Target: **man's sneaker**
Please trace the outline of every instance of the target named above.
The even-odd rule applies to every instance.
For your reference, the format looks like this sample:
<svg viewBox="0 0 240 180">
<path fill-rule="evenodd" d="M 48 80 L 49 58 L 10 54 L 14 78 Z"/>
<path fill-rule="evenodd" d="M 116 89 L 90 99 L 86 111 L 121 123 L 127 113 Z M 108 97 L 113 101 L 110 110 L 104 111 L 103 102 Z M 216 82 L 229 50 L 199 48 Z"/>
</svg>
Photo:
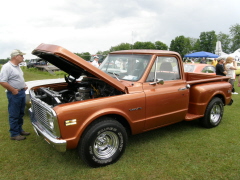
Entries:
<svg viewBox="0 0 240 180">
<path fill-rule="evenodd" d="M 27 136 L 31 134 L 28 132 L 23 131 L 19 134 L 22 135 L 26 135 Z"/>
<path fill-rule="evenodd" d="M 239 94 L 236 92 L 232 92 L 232 94 Z"/>
<path fill-rule="evenodd" d="M 18 141 L 26 139 L 26 137 L 19 135 L 17 136 L 12 137 L 9 139 L 13 140 L 17 140 Z"/>
</svg>

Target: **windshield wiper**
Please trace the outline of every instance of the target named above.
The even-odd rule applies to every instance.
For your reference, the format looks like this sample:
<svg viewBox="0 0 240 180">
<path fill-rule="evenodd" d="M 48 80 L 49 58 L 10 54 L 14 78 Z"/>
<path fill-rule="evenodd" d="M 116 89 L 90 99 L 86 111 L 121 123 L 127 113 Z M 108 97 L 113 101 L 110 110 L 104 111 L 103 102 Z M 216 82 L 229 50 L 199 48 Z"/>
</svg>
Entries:
<svg viewBox="0 0 240 180">
<path fill-rule="evenodd" d="M 118 81 L 120 81 L 120 79 L 116 76 L 118 76 L 120 75 L 113 72 L 108 72 L 109 74 L 113 74 Z"/>
</svg>

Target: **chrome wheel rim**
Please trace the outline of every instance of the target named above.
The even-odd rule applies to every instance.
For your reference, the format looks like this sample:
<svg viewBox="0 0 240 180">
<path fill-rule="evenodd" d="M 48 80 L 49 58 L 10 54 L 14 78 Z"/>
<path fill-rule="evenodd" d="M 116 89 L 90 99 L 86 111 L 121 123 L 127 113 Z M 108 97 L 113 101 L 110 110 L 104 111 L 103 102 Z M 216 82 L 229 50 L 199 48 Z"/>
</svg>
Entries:
<svg viewBox="0 0 240 180">
<path fill-rule="evenodd" d="M 100 159 L 106 159 L 112 156 L 117 150 L 119 145 L 119 141 L 118 136 L 114 133 L 110 131 L 106 131 L 97 136 L 97 137 L 94 143 L 93 151 L 96 157 L 98 157 Z"/>
<path fill-rule="evenodd" d="M 210 120 L 213 124 L 217 124 L 221 119 L 222 113 L 222 106 L 218 104 L 214 104 L 212 109 L 211 112 L 210 116 Z"/>
</svg>

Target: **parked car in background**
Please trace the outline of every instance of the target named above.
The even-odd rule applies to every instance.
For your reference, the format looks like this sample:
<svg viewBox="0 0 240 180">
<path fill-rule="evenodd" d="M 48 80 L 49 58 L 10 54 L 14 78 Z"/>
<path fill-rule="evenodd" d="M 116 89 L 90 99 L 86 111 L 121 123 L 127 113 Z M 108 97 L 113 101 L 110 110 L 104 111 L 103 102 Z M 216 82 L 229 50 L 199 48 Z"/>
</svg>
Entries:
<svg viewBox="0 0 240 180">
<path fill-rule="evenodd" d="M 22 62 L 18 65 L 21 66 L 27 66 L 27 63 L 26 62 Z"/>
<path fill-rule="evenodd" d="M 216 70 L 214 66 L 209 64 L 198 64 L 194 63 L 196 64 L 184 64 L 184 71 L 186 72 L 201 73 L 207 73 L 211 75 L 216 75 Z"/>
<path fill-rule="evenodd" d="M 36 66 L 37 65 L 47 65 L 47 61 L 46 61 L 42 59 L 32 59 L 28 62 L 27 67 L 27 68 L 31 68 Z"/>
</svg>

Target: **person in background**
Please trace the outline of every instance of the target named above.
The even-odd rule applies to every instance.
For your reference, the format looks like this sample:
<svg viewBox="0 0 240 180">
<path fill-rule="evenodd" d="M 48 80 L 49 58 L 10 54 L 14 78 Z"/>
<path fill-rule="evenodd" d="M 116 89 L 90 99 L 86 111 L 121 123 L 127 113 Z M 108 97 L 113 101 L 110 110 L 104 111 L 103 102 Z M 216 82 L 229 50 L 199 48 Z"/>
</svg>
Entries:
<svg viewBox="0 0 240 180">
<path fill-rule="evenodd" d="M 221 57 L 217 59 L 218 63 L 216 66 L 216 75 L 225 76 L 226 76 L 227 73 L 224 68 L 224 62 L 225 62 L 224 58 Z"/>
<path fill-rule="evenodd" d="M 238 87 L 240 87 L 240 75 L 238 78 Z"/>
<path fill-rule="evenodd" d="M 194 64 L 195 63 L 193 59 L 187 59 L 183 62 L 187 64 L 188 62 Z"/>
<path fill-rule="evenodd" d="M 237 56 L 235 56 L 235 61 L 238 62 L 240 61 L 239 57 Z"/>
<path fill-rule="evenodd" d="M 25 91 L 27 88 L 23 77 L 23 73 L 19 65 L 23 61 L 25 53 L 23 53 L 19 50 L 14 50 L 11 54 L 11 59 L 7 63 L 3 65 L 0 74 L 0 85 L 7 89 L 8 106 L 10 131 L 10 139 L 13 140 L 18 140 L 18 141 L 26 139 L 25 135 L 30 135 L 30 133 L 29 132 L 25 132 L 22 127 L 24 121 L 23 120 L 25 105 L 26 98 L 25 97 Z"/>
<path fill-rule="evenodd" d="M 202 59 L 200 62 L 200 64 L 207 64 L 206 60 L 207 59 L 203 58 Z"/>
<path fill-rule="evenodd" d="M 225 65 L 225 68 L 227 72 L 226 76 L 231 77 L 229 80 L 229 82 L 232 86 L 232 94 L 237 94 L 239 93 L 235 92 L 234 84 L 235 80 L 235 71 L 237 68 L 237 64 L 233 57 L 229 56 L 230 57 L 227 57 Z"/>
<path fill-rule="evenodd" d="M 212 64 L 215 68 L 218 63 L 217 59 L 215 58 L 214 58 L 211 64 L 211 66 Z"/>
<path fill-rule="evenodd" d="M 99 62 L 98 64 L 99 57 L 98 56 L 94 56 L 94 58 L 93 62 L 91 62 L 92 65 L 98 68 L 99 66 Z"/>
</svg>

